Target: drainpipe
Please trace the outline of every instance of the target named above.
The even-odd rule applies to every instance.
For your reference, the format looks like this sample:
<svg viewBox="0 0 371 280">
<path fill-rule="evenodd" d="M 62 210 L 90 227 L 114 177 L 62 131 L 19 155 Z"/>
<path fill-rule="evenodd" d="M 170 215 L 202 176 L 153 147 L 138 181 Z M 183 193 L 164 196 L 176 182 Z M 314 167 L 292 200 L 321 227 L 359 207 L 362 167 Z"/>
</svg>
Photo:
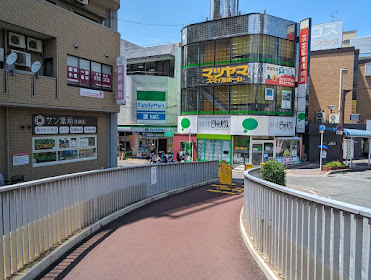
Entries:
<svg viewBox="0 0 371 280">
<path fill-rule="evenodd" d="M 7 133 L 6 131 L 7 137 L 7 179 L 9 183 L 10 181 L 10 147 L 10 133 L 9 116 L 8 107 L 6 107 L 6 123 L 7 129 L 6 127 Z"/>
</svg>

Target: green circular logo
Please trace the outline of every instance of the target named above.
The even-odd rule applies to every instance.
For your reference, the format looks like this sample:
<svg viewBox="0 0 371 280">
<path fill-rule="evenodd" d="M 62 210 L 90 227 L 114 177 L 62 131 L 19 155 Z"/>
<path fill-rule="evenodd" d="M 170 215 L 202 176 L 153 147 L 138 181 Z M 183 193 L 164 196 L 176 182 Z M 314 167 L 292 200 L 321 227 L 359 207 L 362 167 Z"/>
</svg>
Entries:
<svg viewBox="0 0 371 280">
<path fill-rule="evenodd" d="M 305 113 L 299 113 L 298 116 L 299 121 L 301 121 L 305 119 Z"/>
<path fill-rule="evenodd" d="M 243 128 L 245 128 L 244 133 L 246 133 L 250 130 L 253 130 L 257 128 L 258 127 L 258 123 L 255 119 L 249 118 L 247 119 L 245 119 L 242 124 Z"/>
<path fill-rule="evenodd" d="M 187 128 L 189 128 L 191 123 L 189 119 L 187 118 L 183 118 L 181 122 L 182 130 L 182 131 Z"/>
</svg>

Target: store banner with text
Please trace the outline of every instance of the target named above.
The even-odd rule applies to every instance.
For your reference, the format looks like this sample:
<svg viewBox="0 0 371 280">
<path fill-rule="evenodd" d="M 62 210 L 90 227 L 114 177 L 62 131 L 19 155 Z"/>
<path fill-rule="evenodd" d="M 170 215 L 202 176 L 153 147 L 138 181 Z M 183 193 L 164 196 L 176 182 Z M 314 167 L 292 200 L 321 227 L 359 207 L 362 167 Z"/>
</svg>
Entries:
<svg viewBox="0 0 371 280">
<path fill-rule="evenodd" d="M 266 84 L 282 86 L 291 87 L 295 87 L 295 68 L 291 67 L 282 66 L 271 64 L 265 64 L 265 82 Z"/>
<path fill-rule="evenodd" d="M 126 103 L 126 93 L 125 89 L 126 71 L 126 59 L 122 56 L 121 56 L 117 58 L 116 65 L 116 95 L 115 93 L 116 103 L 119 105 L 125 105 Z"/>
<path fill-rule="evenodd" d="M 197 121 L 198 133 L 207 134 L 219 134 L 221 133 L 226 134 L 230 134 L 231 128 L 231 119 L 230 117 L 208 116 L 199 116 Z"/>
<path fill-rule="evenodd" d="M 202 76 L 205 80 L 204 83 L 212 85 L 215 84 L 220 84 L 241 83 L 246 81 L 246 79 L 249 75 L 248 69 L 249 69 L 248 65 L 239 65 L 237 66 L 232 66 L 214 67 L 202 69 Z"/>
<path fill-rule="evenodd" d="M 97 133 L 98 129 L 98 118 L 90 116 L 86 117 L 76 116 L 72 116 L 64 115 L 66 116 L 54 115 L 49 115 L 40 114 L 36 115 L 32 115 L 32 129 L 33 135 L 40 135 L 63 134 L 86 134 Z"/>
<path fill-rule="evenodd" d="M 137 91 L 137 121 L 148 122 L 163 123 L 166 119 L 166 92 L 152 91 Z"/>
</svg>

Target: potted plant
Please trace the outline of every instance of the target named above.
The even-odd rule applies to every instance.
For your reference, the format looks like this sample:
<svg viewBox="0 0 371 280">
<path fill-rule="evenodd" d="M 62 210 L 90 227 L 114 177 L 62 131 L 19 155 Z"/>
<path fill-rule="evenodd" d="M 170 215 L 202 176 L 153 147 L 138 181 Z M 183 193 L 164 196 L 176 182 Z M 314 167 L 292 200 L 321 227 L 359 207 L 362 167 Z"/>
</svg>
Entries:
<svg viewBox="0 0 371 280">
<path fill-rule="evenodd" d="M 337 161 L 332 162 L 328 163 L 322 167 L 323 172 L 324 171 L 328 171 L 341 169 L 345 169 L 349 168 L 345 165 Z"/>
</svg>

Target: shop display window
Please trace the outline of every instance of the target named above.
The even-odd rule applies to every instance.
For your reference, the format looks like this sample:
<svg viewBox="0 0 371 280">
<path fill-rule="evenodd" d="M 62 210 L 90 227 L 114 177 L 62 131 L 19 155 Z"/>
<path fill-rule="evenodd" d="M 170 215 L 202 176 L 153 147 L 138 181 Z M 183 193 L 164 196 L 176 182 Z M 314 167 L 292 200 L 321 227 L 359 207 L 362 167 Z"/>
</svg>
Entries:
<svg viewBox="0 0 371 280">
<path fill-rule="evenodd" d="M 205 160 L 213 160 L 213 140 L 209 139 L 206 139 L 205 142 Z"/>
<path fill-rule="evenodd" d="M 204 143 L 204 139 L 198 139 L 197 144 L 197 151 L 198 159 L 201 160 L 205 160 L 205 156 Z"/>
<path fill-rule="evenodd" d="M 33 166 L 37 166 L 50 165 L 70 162 L 82 160 L 95 159 L 97 158 L 97 150 L 96 136 L 67 136 L 45 137 L 33 137 Z"/>
<path fill-rule="evenodd" d="M 299 140 L 277 140 L 276 149 L 276 161 L 280 162 L 287 165 L 290 164 L 298 163 L 299 161 L 299 150 L 300 144 Z"/>
<path fill-rule="evenodd" d="M 233 163 L 236 164 L 244 164 L 249 163 L 249 153 L 250 141 L 250 137 L 248 136 L 234 136 L 233 145 L 234 150 L 233 153 Z"/>
</svg>

